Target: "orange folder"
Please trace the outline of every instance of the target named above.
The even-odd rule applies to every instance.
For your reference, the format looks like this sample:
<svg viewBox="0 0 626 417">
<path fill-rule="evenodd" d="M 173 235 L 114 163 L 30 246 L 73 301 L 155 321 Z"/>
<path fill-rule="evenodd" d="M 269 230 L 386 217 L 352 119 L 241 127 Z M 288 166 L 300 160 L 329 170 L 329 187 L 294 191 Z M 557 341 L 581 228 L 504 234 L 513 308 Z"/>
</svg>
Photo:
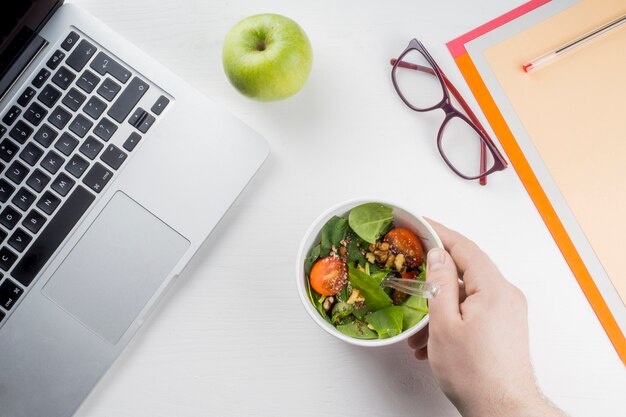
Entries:
<svg viewBox="0 0 626 417">
<path fill-rule="evenodd" d="M 626 257 L 622 253 L 626 224 L 623 213 L 626 206 L 626 178 L 622 165 L 626 165 L 623 104 L 626 99 L 626 27 L 604 36 L 575 52 L 528 74 L 523 73 L 522 65 L 542 53 L 560 45 L 626 11 L 622 0 L 584 0 L 483 51 L 484 56 L 517 116 L 521 121 L 541 159 L 622 301 L 626 304 Z M 545 189 L 508 125 L 465 47 L 467 43 L 545 4 L 549 0 L 533 0 L 449 43 L 448 47 L 511 162 L 561 251 L 622 361 L 626 364 L 626 338 L 577 248 Z M 605 116 L 621 109 L 622 116 L 618 120 Z"/>
</svg>

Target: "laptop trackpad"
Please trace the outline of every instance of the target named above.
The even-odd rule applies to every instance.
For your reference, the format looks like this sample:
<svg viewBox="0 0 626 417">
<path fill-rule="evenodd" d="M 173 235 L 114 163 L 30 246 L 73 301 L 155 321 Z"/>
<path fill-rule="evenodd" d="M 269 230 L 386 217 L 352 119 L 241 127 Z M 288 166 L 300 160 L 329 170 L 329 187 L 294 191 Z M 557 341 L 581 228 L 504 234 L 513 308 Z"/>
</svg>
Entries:
<svg viewBox="0 0 626 417">
<path fill-rule="evenodd" d="M 190 242 L 122 192 L 118 191 L 99 215 L 46 284 L 42 291 L 50 299 L 93 331 L 112 344 L 116 343 L 128 328 L 189 247 Z"/>
</svg>

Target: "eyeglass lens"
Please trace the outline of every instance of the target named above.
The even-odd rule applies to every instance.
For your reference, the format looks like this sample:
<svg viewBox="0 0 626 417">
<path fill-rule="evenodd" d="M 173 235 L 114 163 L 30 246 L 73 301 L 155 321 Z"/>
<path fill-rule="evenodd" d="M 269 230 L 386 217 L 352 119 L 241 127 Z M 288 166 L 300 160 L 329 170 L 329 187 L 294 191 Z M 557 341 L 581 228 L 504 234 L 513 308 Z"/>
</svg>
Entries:
<svg viewBox="0 0 626 417">
<path fill-rule="evenodd" d="M 421 53 L 414 49 L 410 49 L 401 59 L 401 61 L 395 70 L 395 79 L 398 87 L 407 102 L 416 109 L 426 109 L 437 105 L 443 98 L 444 93 L 443 88 L 431 65 Z"/>
<path fill-rule="evenodd" d="M 442 153 L 451 165 L 461 174 L 472 179 L 478 177 L 483 173 L 480 172 L 481 138 L 477 131 L 464 119 L 458 116 L 453 116 L 444 124 L 440 139 L 440 149 Z M 494 160 L 491 152 L 486 152 L 486 172 L 494 166 Z"/>
</svg>

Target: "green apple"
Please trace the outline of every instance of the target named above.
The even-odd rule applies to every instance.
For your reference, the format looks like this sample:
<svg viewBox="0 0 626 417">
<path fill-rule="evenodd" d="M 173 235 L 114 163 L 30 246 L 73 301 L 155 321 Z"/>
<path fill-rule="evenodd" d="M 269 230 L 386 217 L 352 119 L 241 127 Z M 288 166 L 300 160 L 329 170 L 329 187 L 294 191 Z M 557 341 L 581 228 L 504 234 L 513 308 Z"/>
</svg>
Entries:
<svg viewBox="0 0 626 417">
<path fill-rule="evenodd" d="M 270 101 L 284 99 L 298 92 L 307 80 L 312 66 L 312 50 L 307 35 L 297 23 L 286 17 L 275 14 L 259 14 L 244 19 L 235 25 L 227 35 L 224 41 L 222 56 L 224 70 L 232 85 L 243 94 L 251 98 L 262 101 Z"/>
</svg>

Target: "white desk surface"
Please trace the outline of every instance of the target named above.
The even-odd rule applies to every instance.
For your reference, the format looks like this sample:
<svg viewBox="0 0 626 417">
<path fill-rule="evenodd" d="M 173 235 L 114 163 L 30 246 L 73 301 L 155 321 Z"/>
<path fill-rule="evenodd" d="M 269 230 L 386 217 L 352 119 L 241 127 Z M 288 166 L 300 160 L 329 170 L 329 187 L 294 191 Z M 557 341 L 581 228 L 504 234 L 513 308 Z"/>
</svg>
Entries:
<svg viewBox="0 0 626 417">
<path fill-rule="evenodd" d="M 264 135 L 272 146 L 271 156 L 187 268 L 173 290 L 76 414 L 81 417 L 292 416 L 410 416 L 439 417 L 459 415 L 439 389 L 426 362 L 417 362 L 406 344 L 377 349 L 354 348 L 321 331 L 306 314 L 297 295 L 294 276 L 296 251 L 305 230 L 318 214 L 339 201 L 356 197 L 386 198 L 458 229 L 477 241 L 529 300 L 530 346 L 538 381 L 545 393 L 572 416 L 616 416 L 625 414 L 626 371 L 513 169 L 493 175 L 487 188 L 461 180 L 450 172 L 438 155 L 434 139 L 443 114 L 418 115 L 404 106 L 391 86 L 388 60 L 401 52 L 412 37 L 420 38 L 471 105 L 478 109 L 444 43 L 521 4 L 524 0 L 367 1 L 357 0 L 278 1 L 208 0 L 79 0 L 75 1 Z M 281 13 L 294 19 L 307 31 L 314 49 L 314 66 L 308 83 L 298 95 L 279 103 L 258 103 L 241 96 L 229 85 L 221 66 L 222 41 L 230 27 L 245 16 L 266 12 Z"/>
</svg>

